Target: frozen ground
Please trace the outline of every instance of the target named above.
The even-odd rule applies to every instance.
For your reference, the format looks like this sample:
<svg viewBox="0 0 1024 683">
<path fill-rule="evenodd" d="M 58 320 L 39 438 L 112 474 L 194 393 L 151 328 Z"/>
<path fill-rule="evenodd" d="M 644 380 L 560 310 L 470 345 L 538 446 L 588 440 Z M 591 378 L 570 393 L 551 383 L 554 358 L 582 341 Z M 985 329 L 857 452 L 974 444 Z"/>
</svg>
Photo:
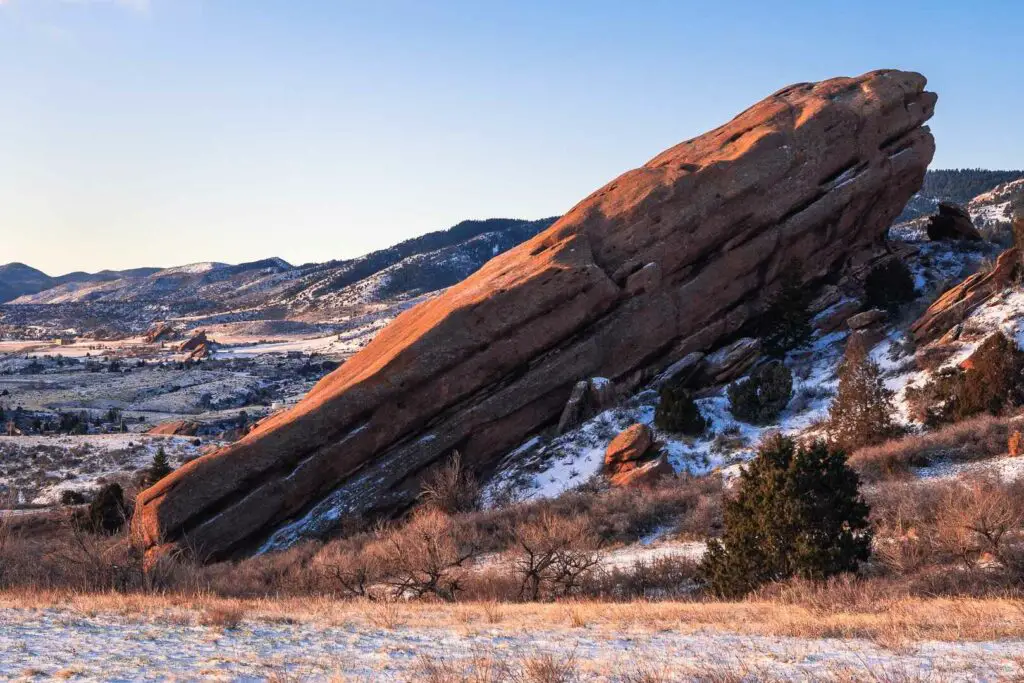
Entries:
<svg viewBox="0 0 1024 683">
<path fill-rule="evenodd" d="M 0 436 L 0 508 L 26 504 L 49 505 L 57 503 L 63 490 L 92 491 L 105 481 L 130 481 L 135 472 L 150 465 L 158 448 L 163 447 L 172 466 L 177 467 L 187 460 L 198 456 L 203 449 L 220 442 L 198 440 L 192 437 L 154 437 L 135 434 L 106 434 L 102 435 L 25 436 L 13 437 Z"/>
<path fill-rule="evenodd" d="M 5 679 L 146 680 L 316 680 L 423 681 L 423 665 L 427 660 L 455 662 L 460 668 L 488 659 L 512 666 L 549 653 L 555 661 L 572 661 L 581 681 L 641 680 L 635 677 L 640 672 L 660 672 L 664 678 L 643 680 L 728 680 L 704 677 L 715 671 L 745 672 L 746 680 L 834 680 L 851 673 L 861 680 L 995 681 L 1017 679 L 1024 654 L 1024 641 L 972 642 L 919 642 L 888 649 L 866 640 L 751 636 L 685 628 L 651 631 L 642 627 L 608 628 L 602 626 L 530 628 L 514 624 L 477 624 L 435 628 L 398 626 L 387 628 L 354 623 L 333 628 L 311 624 L 246 621 L 226 627 L 143 620 L 54 609 L 8 609 L 0 613 L 0 677 Z"/>
</svg>

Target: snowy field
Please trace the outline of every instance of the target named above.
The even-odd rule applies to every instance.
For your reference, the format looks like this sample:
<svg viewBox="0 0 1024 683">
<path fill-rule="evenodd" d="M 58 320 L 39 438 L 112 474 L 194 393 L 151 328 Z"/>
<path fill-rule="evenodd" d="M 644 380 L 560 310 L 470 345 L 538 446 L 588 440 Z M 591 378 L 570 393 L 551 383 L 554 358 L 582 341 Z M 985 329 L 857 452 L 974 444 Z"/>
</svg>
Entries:
<svg viewBox="0 0 1024 683">
<path fill-rule="evenodd" d="M 993 642 L 917 642 L 891 648 L 863 639 L 775 637 L 729 633 L 681 624 L 679 629 L 651 629 L 641 626 L 609 628 L 603 625 L 533 627 L 514 623 L 488 624 L 484 620 L 440 627 L 371 624 L 362 619 L 339 625 L 228 619 L 222 623 L 172 622 L 59 609 L 11 609 L 0 612 L 0 677 L 7 679 L 144 680 L 303 680 L 424 681 L 425 667 L 448 665 L 463 672 L 497 662 L 513 668 L 546 658 L 574 669 L 577 677 L 551 680 L 617 681 L 654 680 L 740 680 L 713 676 L 714 672 L 746 675 L 743 680 L 982 681 L 1019 680 L 1024 653 L 1024 641 L 1018 639 Z M 636 678 L 643 674 L 660 678 Z"/>
<path fill-rule="evenodd" d="M 87 492 L 97 489 L 103 481 L 129 481 L 135 472 L 150 465 L 158 448 L 163 448 L 172 466 L 176 468 L 186 461 L 199 456 L 203 449 L 222 443 L 217 441 L 198 442 L 194 437 L 169 436 L 155 437 L 136 434 L 101 434 L 103 435 L 24 436 L 12 437 L 0 436 L 0 480 L 1 508 L 11 505 L 52 505 L 57 503 L 65 490 Z"/>
</svg>

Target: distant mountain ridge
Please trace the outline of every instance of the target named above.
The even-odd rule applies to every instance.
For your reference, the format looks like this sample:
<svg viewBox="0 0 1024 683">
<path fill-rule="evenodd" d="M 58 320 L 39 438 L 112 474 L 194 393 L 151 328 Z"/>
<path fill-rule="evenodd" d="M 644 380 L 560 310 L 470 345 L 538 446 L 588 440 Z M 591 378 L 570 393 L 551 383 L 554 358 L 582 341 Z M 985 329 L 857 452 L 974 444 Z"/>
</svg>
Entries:
<svg viewBox="0 0 1024 683">
<path fill-rule="evenodd" d="M 0 303 L 11 301 L 21 296 L 33 294 L 68 283 L 104 282 L 129 277 L 144 277 L 159 271 L 159 268 L 137 268 L 120 271 L 106 270 L 95 273 L 78 271 L 55 277 L 50 276 L 40 270 L 19 262 L 0 265 Z"/>
<path fill-rule="evenodd" d="M 947 169 L 927 170 L 924 183 L 920 191 L 914 195 L 894 224 L 904 223 L 934 213 L 940 201 L 950 202 L 961 205 L 965 205 L 976 197 L 993 190 L 998 186 L 1024 178 L 1024 170 Z"/>
<path fill-rule="evenodd" d="M 150 268 L 119 273 L 81 274 L 52 278 L 25 265 L 26 273 L 13 268 L 7 297 L 1 300 L 17 306 L 58 304 L 69 305 L 93 304 L 102 305 L 159 306 L 170 316 L 273 308 L 273 316 L 309 319 L 328 319 L 351 307 L 406 299 L 452 285 L 469 275 L 495 255 L 519 244 L 554 223 L 555 217 L 533 221 L 502 218 L 464 221 L 448 229 L 423 235 L 357 258 L 294 266 L 277 257 L 235 265 L 207 262 L 162 269 Z"/>
</svg>

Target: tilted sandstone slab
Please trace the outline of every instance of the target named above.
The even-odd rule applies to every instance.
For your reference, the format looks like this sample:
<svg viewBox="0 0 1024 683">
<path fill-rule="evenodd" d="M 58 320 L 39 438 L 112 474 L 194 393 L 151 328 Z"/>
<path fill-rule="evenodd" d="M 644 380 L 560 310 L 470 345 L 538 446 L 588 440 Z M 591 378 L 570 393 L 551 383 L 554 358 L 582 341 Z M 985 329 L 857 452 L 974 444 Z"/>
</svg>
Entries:
<svg viewBox="0 0 1024 683">
<path fill-rule="evenodd" d="M 926 344 L 942 337 L 988 300 L 1008 287 L 1020 273 L 1021 255 L 1019 247 L 1013 247 L 1004 251 L 1000 254 L 991 270 L 974 273 L 963 281 L 944 292 L 911 326 L 910 331 L 915 342 L 919 344 Z M 1020 225 L 1024 229 L 1024 220 Z"/>
<path fill-rule="evenodd" d="M 151 559 L 174 547 L 196 548 L 206 559 L 286 544 L 302 535 L 325 532 L 341 515 L 393 512 L 410 504 L 424 471 L 457 448 L 466 463 L 485 476 L 502 456 L 536 431 L 555 425 L 577 381 L 604 376 L 629 391 L 691 352 L 711 350 L 732 339 L 763 310 L 787 264 L 799 261 L 807 281 L 818 281 L 879 243 L 892 221 L 920 185 L 935 147 L 927 126 L 936 98 L 920 74 L 881 70 L 861 76 L 791 86 L 758 103 L 718 129 L 675 146 L 590 195 L 544 233 L 494 259 L 462 283 L 402 314 L 357 355 L 324 379 L 296 407 L 269 418 L 239 442 L 191 462 L 139 496 L 132 530 Z"/>
</svg>

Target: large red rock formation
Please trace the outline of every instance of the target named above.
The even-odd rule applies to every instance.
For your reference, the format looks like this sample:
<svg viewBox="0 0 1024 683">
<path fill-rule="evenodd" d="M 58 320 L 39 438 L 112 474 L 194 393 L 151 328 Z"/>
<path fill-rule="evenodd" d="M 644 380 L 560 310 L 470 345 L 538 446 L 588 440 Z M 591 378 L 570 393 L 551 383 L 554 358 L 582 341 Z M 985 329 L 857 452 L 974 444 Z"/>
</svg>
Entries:
<svg viewBox="0 0 1024 683">
<path fill-rule="evenodd" d="M 789 86 L 748 109 L 724 126 L 675 146 L 591 194 L 545 232 L 493 260 L 460 284 L 402 314 L 358 354 L 318 384 L 299 405 L 266 420 L 239 442 L 190 463 L 139 495 L 133 526 L 136 540 L 154 557 L 181 544 L 198 549 L 207 559 L 254 548 L 288 520 L 303 516 L 302 532 L 321 532 L 339 515 L 401 510 L 418 490 L 418 478 L 433 463 L 458 448 L 466 463 L 485 475 L 500 457 L 536 431 L 555 425 L 576 383 L 591 377 L 607 377 L 628 392 L 692 351 L 716 349 L 760 313 L 788 263 L 798 260 L 808 281 L 833 273 L 881 241 L 889 225 L 920 185 L 935 147 L 925 121 L 931 117 L 936 99 L 921 74 L 882 70 L 862 76 Z M 287 541 L 297 527 L 291 526 L 274 538 Z"/>
</svg>

